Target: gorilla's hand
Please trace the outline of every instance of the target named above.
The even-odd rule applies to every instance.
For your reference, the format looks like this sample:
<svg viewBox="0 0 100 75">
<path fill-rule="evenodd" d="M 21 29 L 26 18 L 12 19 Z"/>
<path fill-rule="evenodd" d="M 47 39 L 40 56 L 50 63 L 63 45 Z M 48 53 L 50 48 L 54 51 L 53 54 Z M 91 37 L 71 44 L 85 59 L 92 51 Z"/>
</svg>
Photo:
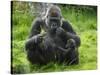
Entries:
<svg viewBox="0 0 100 75">
<path fill-rule="evenodd" d="M 39 34 L 33 37 L 34 38 L 34 42 L 37 44 L 43 41 L 41 40 L 43 39 L 41 34 Z"/>
<path fill-rule="evenodd" d="M 65 33 L 64 29 L 60 27 L 56 29 L 56 33 L 59 37 L 60 36 L 64 33 Z"/>
</svg>

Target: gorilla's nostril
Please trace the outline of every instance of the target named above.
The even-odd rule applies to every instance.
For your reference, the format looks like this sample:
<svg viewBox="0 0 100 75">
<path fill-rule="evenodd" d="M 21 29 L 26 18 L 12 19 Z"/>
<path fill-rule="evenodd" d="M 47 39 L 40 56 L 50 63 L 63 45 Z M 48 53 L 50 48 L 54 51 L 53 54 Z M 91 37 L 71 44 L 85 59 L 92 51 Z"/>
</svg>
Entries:
<svg viewBox="0 0 100 75">
<path fill-rule="evenodd" d="M 56 23 L 53 23 L 52 26 L 55 27 L 57 26 Z"/>
<path fill-rule="evenodd" d="M 53 23 L 53 26 L 55 26 L 55 23 Z"/>
</svg>

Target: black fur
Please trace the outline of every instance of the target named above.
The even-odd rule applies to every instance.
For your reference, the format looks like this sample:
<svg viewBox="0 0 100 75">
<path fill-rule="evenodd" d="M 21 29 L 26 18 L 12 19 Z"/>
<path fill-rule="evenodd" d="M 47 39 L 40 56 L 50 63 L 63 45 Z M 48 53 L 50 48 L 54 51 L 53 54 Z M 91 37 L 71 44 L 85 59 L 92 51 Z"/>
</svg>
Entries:
<svg viewBox="0 0 100 75">
<path fill-rule="evenodd" d="M 64 63 L 68 65 L 74 64 L 78 64 L 79 63 L 79 59 L 78 48 L 80 45 L 80 39 L 77 35 L 76 33 L 73 29 L 71 25 L 66 21 L 63 21 L 62 19 L 62 25 L 60 26 L 56 26 L 55 30 L 53 32 L 52 27 L 50 30 L 50 27 L 47 27 L 45 20 L 46 19 L 36 18 L 34 22 L 33 21 L 33 25 L 28 39 L 26 42 L 25 46 L 27 54 L 27 57 L 29 61 L 33 64 L 46 64 L 50 62 L 53 62 Z M 45 32 L 46 33 L 41 34 L 41 32 L 42 28 Z M 52 25 L 51 21 L 50 24 Z"/>
</svg>

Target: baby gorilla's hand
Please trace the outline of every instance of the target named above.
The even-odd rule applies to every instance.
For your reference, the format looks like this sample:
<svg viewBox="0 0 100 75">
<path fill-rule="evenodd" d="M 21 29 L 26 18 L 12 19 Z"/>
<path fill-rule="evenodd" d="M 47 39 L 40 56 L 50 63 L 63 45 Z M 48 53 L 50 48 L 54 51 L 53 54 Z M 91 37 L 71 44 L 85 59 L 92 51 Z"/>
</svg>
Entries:
<svg viewBox="0 0 100 75">
<path fill-rule="evenodd" d="M 71 39 L 70 38 L 67 42 L 66 48 L 75 48 L 76 46 L 75 40 Z"/>
</svg>

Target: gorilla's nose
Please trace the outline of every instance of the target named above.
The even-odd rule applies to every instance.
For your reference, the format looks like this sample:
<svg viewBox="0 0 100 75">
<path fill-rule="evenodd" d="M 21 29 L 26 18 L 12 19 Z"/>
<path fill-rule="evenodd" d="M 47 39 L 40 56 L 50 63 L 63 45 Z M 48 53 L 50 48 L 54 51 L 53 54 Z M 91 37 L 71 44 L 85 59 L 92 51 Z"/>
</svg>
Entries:
<svg viewBox="0 0 100 75">
<path fill-rule="evenodd" d="M 52 28 L 57 28 L 57 24 L 55 23 L 53 23 L 52 26 Z"/>
</svg>

